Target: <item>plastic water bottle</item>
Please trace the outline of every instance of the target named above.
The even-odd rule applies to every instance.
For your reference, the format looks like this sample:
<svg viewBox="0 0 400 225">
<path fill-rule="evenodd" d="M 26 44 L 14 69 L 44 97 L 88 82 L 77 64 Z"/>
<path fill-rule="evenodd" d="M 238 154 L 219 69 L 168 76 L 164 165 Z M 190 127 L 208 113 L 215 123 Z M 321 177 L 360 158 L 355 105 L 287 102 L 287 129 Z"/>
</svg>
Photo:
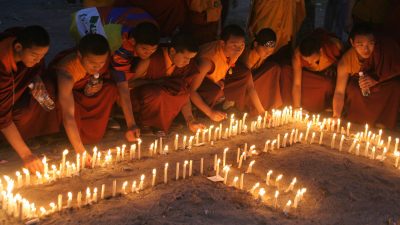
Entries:
<svg viewBox="0 0 400 225">
<path fill-rule="evenodd" d="M 43 90 L 41 95 L 35 96 L 33 94 L 33 96 L 42 107 L 44 110 L 49 111 L 53 110 L 55 108 L 55 104 L 54 102 L 49 96 L 46 90 Z M 27 86 L 32 90 L 34 87 L 34 83 L 31 83 Z"/>
<path fill-rule="evenodd" d="M 361 89 L 362 95 L 365 96 L 369 96 L 370 94 L 370 89 L 368 88 L 364 89 Z M 362 78 L 365 76 L 363 72 L 361 70 L 359 73 L 359 77 Z"/>
<path fill-rule="evenodd" d="M 91 93 L 90 94 L 89 89 L 94 86 L 102 83 L 102 79 L 101 81 L 100 76 L 97 72 L 96 74 L 92 75 L 89 80 L 86 86 L 85 85 L 84 94 L 87 96 L 92 96 L 96 93 Z"/>
</svg>

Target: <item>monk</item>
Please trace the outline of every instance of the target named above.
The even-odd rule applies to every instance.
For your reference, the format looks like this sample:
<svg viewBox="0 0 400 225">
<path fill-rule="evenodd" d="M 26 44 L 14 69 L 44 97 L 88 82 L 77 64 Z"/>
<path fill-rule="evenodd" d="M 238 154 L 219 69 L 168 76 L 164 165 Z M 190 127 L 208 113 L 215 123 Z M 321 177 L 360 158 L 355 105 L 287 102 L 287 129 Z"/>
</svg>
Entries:
<svg viewBox="0 0 400 225">
<path fill-rule="evenodd" d="M 264 28 L 258 32 L 250 47 L 246 48 L 244 53 L 239 60 L 252 72 L 254 87 L 264 108 L 268 110 L 282 106 L 282 100 L 280 86 L 280 75 L 281 69 L 278 63 L 266 60 L 274 53 L 276 45 L 276 34 L 271 28 Z"/>
<path fill-rule="evenodd" d="M 148 60 L 153 53 L 157 50 L 160 37 L 160 30 L 153 24 L 148 22 L 144 22 L 139 24 L 134 28 L 129 31 L 128 39 L 124 41 L 122 45 L 112 56 L 111 71 L 113 78 L 116 82 L 120 98 L 119 102 L 125 117 L 127 128 L 126 137 L 128 141 L 134 141 L 140 136 L 140 132 L 139 128 L 136 124 L 132 108 L 131 97 L 129 85 L 129 80 L 135 79 L 135 73 L 136 67 L 141 60 Z"/>
<path fill-rule="evenodd" d="M 332 35 L 321 29 L 317 29 L 312 34 L 305 38 L 295 50 L 292 59 L 292 67 L 286 66 L 282 67 L 281 84 L 281 88 L 283 100 L 285 105 L 291 105 L 295 108 L 302 108 L 311 112 L 320 112 L 328 108 L 333 94 L 334 79 L 336 72 L 336 64 L 341 54 L 342 45 L 339 39 Z"/>
<path fill-rule="evenodd" d="M 333 117 L 339 118 L 343 115 L 348 120 L 358 123 L 366 123 L 380 127 L 395 128 L 400 104 L 400 48 L 394 40 L 375 34 L 370 25 L 366 24 L 359 24 L 354 27 L 350 34 L 350 42 L 352 46 L 343 56 L 338 64 L 337 73 L 338 73 L 335 92 L 333 102 Z M 359 72 L 363 72 L 362 77 Z"/>
<path fill-rule="evenodd" d="M 188 128 L 192 131 L 204 128 L 203 124 L 197 122 L 192 115 L 190 99 L 190 86 L 193 80 L 199 73 L 194 58 L 197 54 L 198 50 L 198 46 L 191 35 L 181 33 L 174 36 L 169 46 L 160 48 L 147 60 L 141 60 L 135 71 L 136 74 L 134 84 L 135 86 L 131 92 L 132 104 L 136 112 L 138 112 L 139 121 L 144 129 L 151 129 L 155 131 L 157 135 L 163 136 L 167 133 L 174 119 L 181 112 L 187 124 Z"/>
<path fill-rule="evenodd" d="M 117 98 L 117 90 L 115 84 L 110 81 L 108 71 L 110 50 L 107 40 L 102 36 L 98 34 L 88 34 L 81 39 L 78 45 L 77 49 L 70 50 L 60 53 L 51 64 L 50 68 L 53 73 L 48 73 L 56 78 L 58 93 L 58 99 L 61 107 L 62 119 L 66 133 L 72 145 L 76 152 L 82 154 L 85 150 L 84 144 L 93 144 L 99 142 L 105 133 L 107 124 L 113 105 Z M 97 84 L 93 82 L 96 78 L 97 74 L 99 76 Z M 89 85 L 91 81 L 94 85 Z"/>
<path fill-rule="evenodd" d="M 254 37 L 261 29 L 268 27 L 275 31 L 277 35 L 277 42 L 275 50 L 276 52 L 282 47 L 286 45 L 291 41 L 295 44 L 296 33 L 298 32 L 304 19 L 306 14 L 305 9 L 305 0 L 282 0 L 278 1 L 274 0 L 255 0 L 252 6 L 252 10 L 248 28 L 250 36 Z"/>
<path fill-rule="evenodd" d="M 24 140 L 25 139 L 56 132 L 60 129 L 57 120 L 57 114 L 55 109 L 48 112 L 45 111 L 34 98 L 46 93 L 46 88 L 41 79 L 45 66 L 44 57 L 49 48 L 50 40 L 48 32 L 42 26 L 28 26 L 28 27 L 17 29 L 10 29 L 0 34 L 0 88 L 1 92 L 0 97 L 0 129 L 3 136 L 22 159 L 25 167 L 29 169 L 31 172 L 42 171 L 43 167 L 40 159 L 34 155 L 27 145 Z M 47 119 L 51 119 L 55 123 L 47 123 Z M 33 89 L 28 88 L 33 85 Z"/>
<path fill-rule="evenodd" d="M 234 105 L 240 110 L 244 110 L 247 98 L 249 98 L 252 107 L 254 107 L 257 114 L 263 114 L 265 111 L 254 87 L 251 71 L 242 64 L 236 62 L 245 49 L 245 33 L 243 29 L 236 25 L 229 25 L 222 30 L 220 40 L 206 44 L 201 46 L 199 56 L 200 64 L 199 68 L 201 76 L 196 77 L 191 87 L 191 99 L 194 105 L 212 120 L 217 122 L 226 118 L 226 113 L 213 109 L 213 108 L 221 99 L 225 98 L 225 108 Z"/>
</svg>

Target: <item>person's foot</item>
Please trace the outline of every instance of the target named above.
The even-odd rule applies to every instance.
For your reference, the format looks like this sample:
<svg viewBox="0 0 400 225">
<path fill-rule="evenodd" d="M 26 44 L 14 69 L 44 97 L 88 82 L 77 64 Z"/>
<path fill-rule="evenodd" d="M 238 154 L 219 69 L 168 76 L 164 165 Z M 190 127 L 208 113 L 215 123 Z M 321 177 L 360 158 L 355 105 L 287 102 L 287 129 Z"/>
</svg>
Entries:
<svg viewBox="0 0 400 225">
<path fill-rule="evenodd" d="M 121 126 L 118 121 L 117 121 L 114 119 L 110 117 L 108 123 L 107 128 L 115 130 L 121 130 Z"/>
</svg>

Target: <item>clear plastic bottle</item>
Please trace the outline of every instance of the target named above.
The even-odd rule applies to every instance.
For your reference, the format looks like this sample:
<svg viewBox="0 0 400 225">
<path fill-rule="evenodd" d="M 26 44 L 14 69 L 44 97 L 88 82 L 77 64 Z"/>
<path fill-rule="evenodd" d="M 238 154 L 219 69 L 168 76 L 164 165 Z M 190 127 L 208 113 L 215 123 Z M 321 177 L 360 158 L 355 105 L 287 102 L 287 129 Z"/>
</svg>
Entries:
<svg viewBox="0 0 400 225">
<path fill-rule="evenodd" d="M 85 85 L 84 94 L 87 96 L 92 96 L 96 93 L 91 93 L 90 94 L 89 89 L 94 86 L 102 83 L 102 79 L 100 79 L 100 75 L 97 73 L 93 75 L 92 75 L 89 80 L 86 86 Z"/>
<path fill-rule="evenodd" d="M 370 94 L 370 89 L 368 88 L 364 89 L 361 89 L 362 95 L 365 96 L 369 96 Z M 362 78 L 365 76 L 363 72 L 361 70 L 359 73 L 359 77 Z"/>
<path fill-rule="evenodd" d="M 53 110 L 55 108 L 55 104 L 53 100 L 51 99 L 46 90 L 43 90 L 42 94 L 38 96 L 33 96 L 42 107 L 44 110 L 49 111 Z M 31 83 L 27 86 L 32 90 L 34 87 L 34 83 Z"/>
</svg>

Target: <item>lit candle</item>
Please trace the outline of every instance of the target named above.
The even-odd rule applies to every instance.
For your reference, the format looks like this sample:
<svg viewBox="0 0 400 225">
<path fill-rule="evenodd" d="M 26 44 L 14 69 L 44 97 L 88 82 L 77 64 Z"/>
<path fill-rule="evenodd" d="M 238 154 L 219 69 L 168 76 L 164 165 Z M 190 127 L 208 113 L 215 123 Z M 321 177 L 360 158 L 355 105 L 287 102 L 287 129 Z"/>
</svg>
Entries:
<svg viewBox="0 0 400 225">
<path fill-rule="evenodd" d="M 143 190 L 144 186 L 144 182 L 145 176 L 143 173 L 140 178 L 139 189 L 142 190 Z"/>
<path fill-rule="evenodd" d="M 280 140 L 280 134 L 278 134 L 277 137 L 277 149 L 281 148 L 280 147 L 280 143 L 281 145 Z"/>
<path fill-rule="evenodd" d="M 356 153 L 354 153 L 358 156 L 359 155 L 360 147 L 360 143 L 357 143 L 356 148 Z"/>
<path fill-rule="evenodd" d="M 165 145 L 164 149 L 163 154 L 168 154 L 169 153 L 169 149 L 168 145 Z"/>
<path fill-rule="evenodd" d="M 224 172 L 224 184 L 227 184 L 227 179 L 229 170 L 230 170 L 229 166 L 225 166 L 223 170 L 224 170 L 225 174 Z"/>
<path fill-rule="evenodd" d="M 270 141 L 271 140 L 267 140 L 265 143 L 264 150 L 262 151 L 267 152 L 268 152 L 268 148 Z"/>
<path fill-rule="evenodd" d="M 207 129 L 203 129 L 202 132 L 202 143 L 205 143 L 206 141 L 205 136 L 208 130 Z"/>
<path fill-rule="evenodd" d="M 101 189 L 101 194 L 100 199 L 104 200 L 102 199 L 104 199 L 105 189 L 105 184 L 102 184 Z"/>
<path fill-rule="evenodd" d="M 82 193 L 79 191 L 77 195 L 77 207 L 80 208 L 81 206 L 82 197 Z"/>
<path fill-rule="evenodd" d="M 140 139 L 138 139 L 138 158 L 140 161 L 141 157 L 141 146 L 142 140 Z"/>
<path fill-rule="evenodd" d="M 68 194 L 67 208 L 71 208 L 72 200 L 73 195 L 71 194 L 73 193 L 69 192 L 68 192 L 67 196 Z"/>
<path fill-rule="evenodd" d="M 273 172 L 272 170 L 269 170 L 267 174 L 266 181 L 266 185 L 269 186 L 270 184 L 270 178 Z"/>
<path fill-rule="evenodd" d="M 121 151 L 120 147 L 117 147 L 117 151 L 116 160 L 118 162 L 120 162 L 120 157 Z"/>
<path fill-rule="evenodd" d="M 30 173 L 28 169 L 24 168 L 22 170 L 25 175 L 25 185 L 28 186 L 30 185 Z"/>
<path fill-rule="evenodd" d="M 339 151 L 342 151 L 342 148 L 345 136 L 342 134 L 341 136 L 339 148 Z"/>
<path fill-rule="evenodd" d="M 92 168 L 94 168 L 96 164 L 97 150 L 98 152 L 97 147 L 94 147 L 93 151 L 92 162 Z"/>
<path fill-rule="evenodd" d="M 237 153 L 236 162 L 239 163 L 240 157 L 240 151 L 241 153 L 240 148 L 240 146 L 237 150 Z"/>
<path fill-rule="evenodd" d="M 165 163 L 164 172 L 164 183 L 167 184 L 168 180 L 168 163 Z"/>
<path fill-rule="evenodd" d="M 18 188 L 22 187 L 23 183 L 22 185 L 22 177 L 20 172 L 18 171 L 16 172 L 17 180 L 17 188 Z"/>
<path fill-rule="evenodd" d="M 252 172 L 252 168 L 255 162 L 255 160 L 252 160 L 249 164 L 248 168 L 247 169 L 246 173 L 251 173 Z"/>
<path fill-rule="evenodd" d="M 336 134 L 335 132 L 332 136 L 331 145 L 331 149 L 334 149 L 335 147 L 335 142 Z"/>
<path fill-rule="evenodd" d="M 275 196 L 274 201 L 274 207 L 276 210 L 277 206 L 277 200 L 279 195 L 279 191 L 277 189 L 275 192 L 274 198 Z"/>
<path fill-rule="evenodd" d="M 133 160 L 135 158 L 136 144 L 132 144 L 130 147 L 130 160 Z"/>
<path fill-rule="evenodd" d="M 367 142 L 365 146 L 364 155 L 366 157 L 368 157 L 369 153 L 369 148 L 370 142 Z"/>
<path fill-rule="evenodd" d="M 236 189 L 237 185 L 239 179 L 236 175 L 234 178 L 231 186 L 235 187 Z"/>
<path fill-rule="evenodd" d="M 152 187 L 156 186 L 155 185 L 156 179 L 156 172 L 157 172 L 155 168 L 152 170 Z"/>
<path fill-rule="evenodd" d="M 354 147 L 355 147 L 358 140 L 356 137 L 353 141 L 352 145 L 350 147 L 348 152 L 351 153 Z"/>
<path fill-rule="evenodd" d="M 176 165 L 176 180 L 180 179 L 179 178 L 179 162 L 177 162 Z"/>
<path fill-rule="evenodd" d="M 396 138 L 395 143 L 394 153 L 395 152 L 399 151 L 398 150 L 399 140 L 399 138 Z"/>
<path fill-rule="evenodd" d="M 182 148 L 185 149 L 186 147 L 187 136 L 185 135 L 183 138 L 182 144 Z"/>
<path fill-rule="evenodd" d="M 178 145 L 179 135 L 177 134 L 175 135 L 174 146 L 174 150 L 177 151 L 178 149 Z"/>
<path fill-rule="evenodd" d="M 302 141 L 303 135 L 302 131 L 299 136 L 299 141 L 301 144 Z"/>
<path fill-rule="evenodd" d="M 91 188 L 87 187 L 86 192 L 85 205 L 88 205 L 90 202 L 91 194 L 90 189 Z"/>
<path fill-rule="evenodd" d="M 51 213 L 54 213 L 55 212 L 57 207 L 56 206 L 54 202 L 51 202 L 49 205 L 51 209 Z M 16 217 L 20 216 L 18 215 L 19 211 L 20 210 L 16 209 L 17 212 L 15 214 Z M 16 207 L 18 206 L 13 206 Z"/>
<path fill-rule="evenodd" d="M 365 125 L 364 139 L 365 139 L 368 133 L 368 124 Z"/>
<path fill-rule="evenodd" d="M 226 155 L 229 149 L 230 148 L 225 148 L 223 154 L 223 161 L 222 166 L 225 167 L 226 163 Z"/>
<path fill-rule="evenodd" d="M 252 192 L 250 193 L 254 195 L 255 190 L 260 186 L 260 183 L 257 182 L 251 189 L 250 192 Z"/>
<path fill-rule="evenodd" d="M 386 147 L 389 152 L 391 141 L 391 136 L 389 136 L 388 139 Z"/>
<path fill-rule="evenodd" d="M 307 142 L 309 131 L 311 127 L 311 123 L 309 123 L 311 122 L 307 123 L 307 128 L 305 136 L 305 141 Z"/>
<path fill-rule="evenodd" d="M 271 144 L 271 151 L 273 151 L 276 143 L 276 139 L 274 139 Z"/>
<path fill-rule="evenodd" d="M 283 141 L 283 147 L 286 147 L 287 140 L 288 134 L 289 133 L 285 133 Z"/>
<path fill-rule="evenodd" d="M 217 141 L 219 130 L 221 128 L 217 127 L 214 132 L 214 141 Z"/>
<path fill-rule="evenodd" d="M 66 156 L 67 155 L 69 151 L 66 149 L 63 151 L 62 158 L 62 167 L 61 172 L 64 177 L 65 171 Z"/>
<path fill-rule="evenodd" d="M 61 211 L 62 209 L 62 196 L 60 193 L 58 196 L 58 200 L 57 204 L 58 202 L 57 207 L 58 211 Z"/>
<path fill-rule="evenodd" d="M 136 192 L 137 194 L 137 186 L 136 188 L 137 184 L 136 180 L 133 180 L 131 187 L 131 192 L 134 193 Z"/>
<path fill-rule="evenodd" d="M 322 145 L 323 137 L 324 133 L 323 135 L 323 131 L 321 131 L 320 134 L 319 145 Z"/>
<path fill-rule="evenodd" d="M 158 140 L 155 140 L 154 143 L 153 153 L 156 154 L 157 154 L 158 144 Z"/>
<path fill-rule="evenodd" d="M 263 202 L 264 202 L 265 189 L 264 188 L 260 188 L 259 193 L 258 193 L 260 201 Z"/>
<path fill-rule="evenodd" d="M 294 188 L 295 183 L 296 185 L 297 179 L 296 177 L 294 178 L 293 179 L 289 186 L 286 190 L 285 192 L 288 192 L 293 190 Z"/>
<path fill-rule="evenodd" d="M 221 139 L 222 135 L 221 137 L 222 133 L 222 125 L 220 122 L 219 127 L 219 135 L 218 139 Z"/>
<path fill-rule="evenodd" d="M 400 152 L 396 151 L 395 153 L 394 151 L 394 155 L 396 158 L 395 163 L 395 167 L 398 168 L 400 153 Z"/>
<path fill-rule="evenodd" d="M 152 143 L 149 148 L 149 153 L 151 157 L 153 155 L 154 147 L 154 143 Z M 118 156 L 118 155 L 117 154 L 117 156 Z"/>
<path fill-rule="evenodd" d="M 191 150 L 192 148 L 192 144 L 194 137 L 195 136 L 190 136 L 189 140 L 188 149 Z"/>
<path fill-rule="evenodd" d="M 275 185 L 279 191 L 280 188 L 279 187 L 280 179 L 281 181 L 283 176 L 281 173 L 280 176 L 279 174 L 275 180 Z"/>
<path fill-rule="evenodd" d="M 295 132 L 294 143 L 297 143 L 298 141 L 298 129 L 295 129 Z"/>
<path fill-rule="evenodd" d="M 79 152 L 76 156 L 76 163 L 78 171 L 78 173 L 81 169 L 81 163 L 80 156 Z"/>
<path fill-rule="evenodd" d="M 205 159 L 201 158 L 200 163 L 200 174 L 203 175 L 203 174 L 204 168 L 203 170 L 204 166 L 204 160 Z"/>
<path fill-rule="evenodd" d="M 189 177 L 193 176 L 192 175 L 193 161 L 191 160 L 189 160 Z"/>
<path fill-rule="evenodd" d="M 42 160 L 43 165 L 44 169 L 44 171 L 43 169 L 44 174 L 48 174 L 48 165 L 46 156 L 44 156 L 44 158 Z"/>
<path fill-rule="evenodd" d="M 115 197 L 116 195 L 116 180 L 113 180 L 113 186 L 112 193 L 112 197 Z"/>
<path fill-rule="evenodd" d="M 293 139 L 295 131 L 293 128 L 292 131 L 290 135 L 289 142 L 290 145 L 294 144 L 293 143 Z"/>
<path fill-rule="evenodd" d="M 244 182 L 244 173 L 241 173 L 239 187 L 242 191 L 243 190 Z"/>
<path fill-rule="evenodd" d="M 312 132 L 311 141 L 310 139 L 310 144 L 313 144 L 315 137 L 315 132 Z"/>
<path fill-rule="evenodd" d="M 372 157 L 370 158 L 375 159 L 375 155 L 376 149 L 374 145 L 372 148 Z"/>
<path fill-rule="evenodd" d="M 291 207 L 292 201 L 290 200 L 289 199 L 283 210 L 283 212 L 287 215 L 289 212 Z"/>
<path fill-rule="evenodd" d="M 98 191 L 96 186 L 93 191 L 93 200 L 91 200 L 95 203 L 97 203 L 97 198 L 98 200 L 97 193 Z"/>
<path fill-rule="evenodd" d="M 347 124 L 347 128 L 346 132 L 347 136 L 350 136 L 350 128 L 351 124 L 349 121 Z"/>
<path fill-rule="evenodd" d="M 216 175 L 218 178 L 219 174 L 219 170 L 220 166 L 219 168 L 220 160 L 220 159 L 217 160 L 216 171 Z"/>
<path fill-rule="evenodd" d="M 382 154 L 380 158 L 380 161 L 384 161 L 386 159 L 386 155 L 387 151 L 388 151 L 386 147 L 384 147 Z"/>
<path fill-rule="evenodd" d="M 199 145 L 199 137 L 200 129 L 197 129 L 196 133 L 195 140 L 196 145 Z"/>
<path fill-rule="evenodd" d="M 160 154 L 164 154 L 163 151 L 164 150 L 163 147 L 163 140 L 161 136 L 159 139 L 160 144 L 159 147 L 159 152 Z"/>
<path fill-rule="evenodd" d="M 187 178 L 186 177 L 186 169 L 188 162 L 189 161 L 185 160 L 183 166 L 183 179 Z"/>
<path fill-rule="evenodd" d="M 238 166 L 239 170 L 242 166 L 243 160 L 246 153 L 244 152 L 243 152 L 240 157 Z"/>
</svg>

